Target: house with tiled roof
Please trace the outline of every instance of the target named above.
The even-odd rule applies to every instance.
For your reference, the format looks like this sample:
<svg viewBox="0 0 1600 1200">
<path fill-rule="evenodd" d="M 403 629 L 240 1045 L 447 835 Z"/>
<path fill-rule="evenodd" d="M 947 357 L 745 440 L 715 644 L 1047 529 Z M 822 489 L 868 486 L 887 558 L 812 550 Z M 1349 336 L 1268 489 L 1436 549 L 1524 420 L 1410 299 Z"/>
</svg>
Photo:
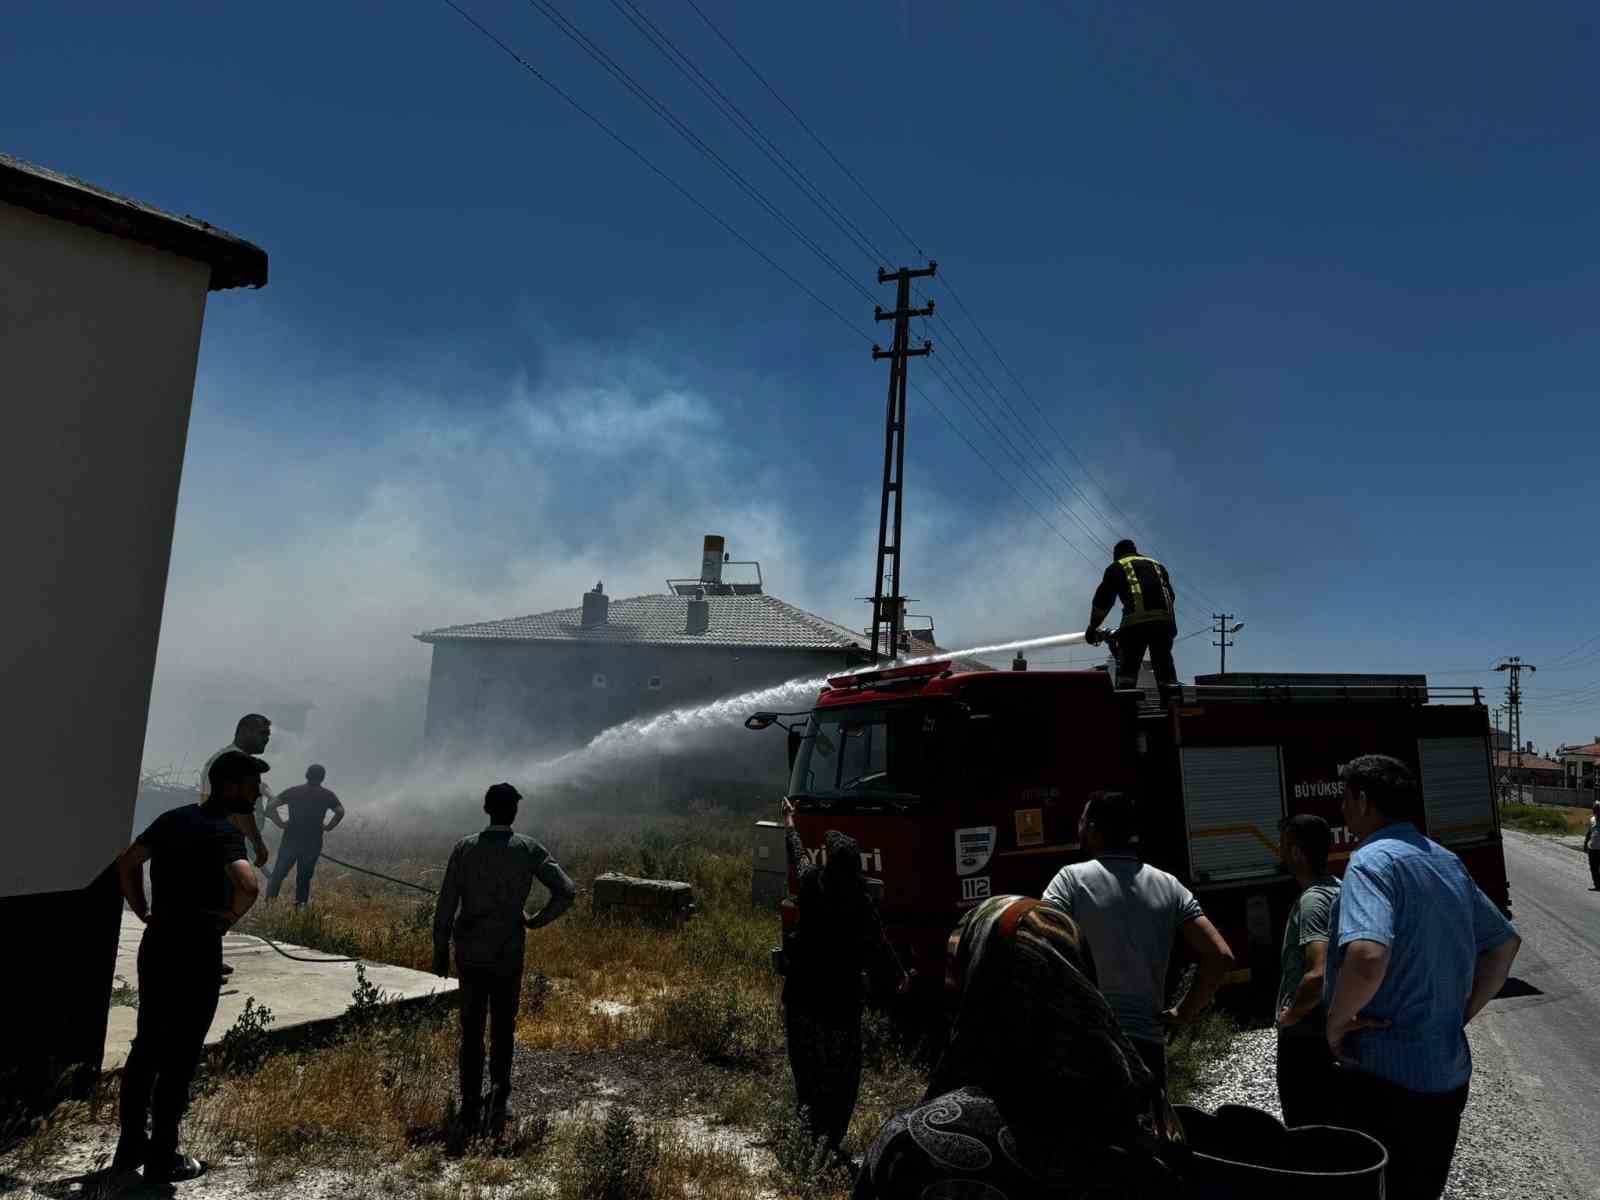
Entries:
<svg viewBox="0 0 1600 1200">
<path fill-rule="evenodd" d="M 1581 788 L 1600 788 L 1600 735 L 1592 743 L 1577 745 L 1564 745 L 1558 748 L 1556 755 L 1563 771 L 1565 786 Z"/>
<path fill-rule="evenodd" d="M 1533 752 L 1531 745 L 1521 754 L 1513 750 L 1496 750 L 1496 774 L 1499 779 L 1545 787 L 1563 787 L 1563 769 L 1561 763 Z"/>
<path fill-rule="evenodd" d="M 868 637 L 767 593 L 759 563 L 730 563 L 721 537 L 706 537 L 700 572 L 695 578 L 668 580 L 665 591 L 612 599 L 600 582 L 572 608 L 438 628 L 415 635 L 432 650 L 425 737 L 429 749 L 462 752 L 488 748 L 499 754 L 565 750 L 580 746 L 602 731 L 630 719 L 798 679 L 818 677 L 869 661 Z"/>
</svg>

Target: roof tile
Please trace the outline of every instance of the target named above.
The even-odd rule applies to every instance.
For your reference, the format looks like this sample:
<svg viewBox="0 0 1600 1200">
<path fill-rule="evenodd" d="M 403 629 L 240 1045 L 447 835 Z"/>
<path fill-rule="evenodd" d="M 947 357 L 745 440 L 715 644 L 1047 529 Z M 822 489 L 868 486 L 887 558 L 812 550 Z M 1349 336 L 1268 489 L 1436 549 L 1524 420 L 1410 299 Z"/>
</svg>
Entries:
<svg viewBox="0 0 1600 1200">
<path fill-rule="evenodd" d="M 610 600 L 605 624 L 583 627 L 581 607 L 505 619 L 446 627 L 415 635 L 424 643 L 467 641 L 601 642 L 661 645 L 716 645 L 779 649 L 840 650 L 864 646 L 867 637 L 766 594 L 708 596 L 709 624 L 705 634 L 686 633 L 688 596 L 653 594 Z"/>
</svg>

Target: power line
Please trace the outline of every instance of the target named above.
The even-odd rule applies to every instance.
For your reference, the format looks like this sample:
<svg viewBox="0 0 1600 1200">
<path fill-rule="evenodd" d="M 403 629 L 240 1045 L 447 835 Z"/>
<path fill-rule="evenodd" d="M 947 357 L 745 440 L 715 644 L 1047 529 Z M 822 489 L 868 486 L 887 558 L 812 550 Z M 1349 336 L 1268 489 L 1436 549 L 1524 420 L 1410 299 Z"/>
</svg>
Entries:
<svg viewBox="0 0 1600 1200">
<path fill-rule="evenodd" d="M 1553 660 L 1550 669 L 1567 669 L 1557 666 L 1569 659 L 1575 654 L 1593 644 L 1600 641 L 1600 633 L 1586 639 Z M 1600 649 L 1595 652 L 1600 655 Z"/>
<path fill-rule="evenodd" d="M 919 385 L 913 383 L 912 388 L 919 396 L 975 455 L 989 467 L 991 471 L 1015 493 L 1043 524 L 1053 532 L 1061 541 L 1093 566 L 1097 566 L 1041 511 L 1031 498 L 1021 491 L 965 433 L 933 399 L 929 393 Z"/>
<path fill-rule="evenodd" d="M 957 331 L 946 321 L 936 316 L 932 319 L 939 327 L 941 333 L 946 334 L 954 341 L 959 355 L 963 355 L 973 367 L 975 377 L 989 384 L 990 392 L 1010 414 L 1017 426 L 1026 436 L 1031 433 L 1030 428 L 1008 399 L 994 384 L 992 378 L 983 369 L 968 349 Z M 1110 528 L 1114 528 L 1107 517 L 1064 471 L 1056 460 L 1049 456 L 1042 456 L 1046 462 L 1053 466 L 1065 485 L 1093 512 Z M 1090 529 L 1087 524 L 1080 520 L 1080 524 L 1094 541 L 1109 553 L 1111 545 Z"/>
<path fill-rule="evenodd" d="M 737 170 L 667 106 L 634 79 L 632 75 L 569 19 L 550 0 L 528 0 L 531 4 L 565 36 L 576 44 L 697 150 L 796 237 L 821 261 L 864 297 L 871 299 L 871 294 L 789 216 Z M 495 45 L 572 107 L 666 182 L 748 249 L 822 307 L 853 333 L 870 343 L 872 339 L 862 332 L 840 311 L 702 201 L 613 128 L 548 77 L 453 0 L 443 0 L 449 7 L 472 26 L 481 35 Z M 973 414 L 978 423 L 993 431 L 998 443 L 1006 443 L 1019 466 L 1045 493 L 1053 496 L 1057 505 L 1083 527 L 1093 541 L 1100 540 L 1086 524 L 1032 468 L 992 417 L 986 418 L 976 397 L 969 403 L 970 391 L 962 381 L 956 380 L 957 387 L 952 388 L 949 379 L 940 373 L 941 381 Z M 931 399 L 923 389 L 918 387 L 918 392 L 971 450 L 1026 503 L 1062 541 L 1093 566 L 1094 562 L 1052 522 L 1045 518 L 1034 503 L 967 437 Z M 833 153 L 753 66 L 691 0 L 686 0 L 716 33 L 735 53 L 835 162 L 890 220 L 907 240 L 915 243 Z M 668 39 L 639 12 L 641 19 L 661 37 L 660 43 L 652 41 L 671 61 L 675 61 L 667 50 L 677 51 Z M 739 112 L 744 123 L 760 137 L 776 148 L 737 107 L 731 100 L 727 100 L 728 108 Z M 963 345 L 961 350 L 972 363 L 973 378 L 986 377 L 983 368 Z M 713 89 L 726 100 L 726 96 L 680 52 L 676 53 Z M 1028 436 L 1028 427 L 1014 407 L 1001 398 L 1022 431 Z M 805 191 L 804 174 L 796 167 L 788 177 Z M 973 324 L 998 358 L 999 354 L 980 326 L 973 319 Z M 971 313 L 952 288 L 952 295 L 971 319 Z M 864 249 L 872 250 L 871 241 L 863 235 Z M 997 396 L 1001 394 L 990 380 L 991 388 Z M 641 33 L 645 33 L 645 27 L 634 21 Z M 1068 485 L 1083 495 L 1068 478 Z M 823 194 L 812 185 L 819 197 Z M 638 10 L 629 0 L 629 7 Z"/>
<path fill-rule="evenodd" d="M 1003 447 L 1020 470 L 1068 516 L 1080 526 L 1092 541 L 1105 551 L 1110 549 L 1070 507 L 1061 496 L 1033 467 L 1027 460 L 1025 454 L 1000 426 L 993 416 L 984 410 L 982 401 L 972 393 L 965 382 L 955 377 L 954 371 L 950 371 L 950 377 L 959 385 L 962 402 L 989 431 L 998 444 L 1003 443 Z"/>
<path fill-rule="evenodd" d="M 873 341 L 836 307 L 801 280 L 604 121 L 453 0 L 442 1 L 486 39 L 629 153 L 754 254 L 830 314 L 851 332 L 869 344 Z M 1079 547 L 1062 532 L 960 428 L 920 385 L 913 385 L 917 393 L 966 446 L 1004 483 L 1008 486 L 1063 543 L 1090 562 Z"/>
<path fill-rule="evenodd" d="M 1075 515 L 1060 501 L 1059 494 L 1053 492 L 1031 468 L 1014 444 L 983 410 L 981 405 L 964 383 L 943 367 L 930 362 L 930 368 L 949 394 L 959 401 L 1004 452 L 1008 455 L 1025 477 L 1037 486 L 1069 516 Z M 1075 542 L 1067 539 L 1062 535 L 1079 555 L 1092 565 L 1096 565 Z"/>
<path fill-rule="evenodd" d="M 921 258 L 928 257 L 917 241 L 805 120 L 751 60 L 705 12 L 695 0 L 684 0 L 723 44 L 742 64 Z M 1074 449 L 1009 363 L 950 281 L 947 270 L 942 277 L 943 285 L 1001 366 L 1091 482 L 1131 529 L 1136 524 Z M 1192 590 L 1201 598 L 1215 605 L 1221 604 L 1196 585 Z M 1085 496 L 1086 501 L 1111 528 L 1111 521 Z"/>
<path fill-rule="evenodd" d="M 871 242 L 871 238 L 842 211 L 770 137 L 765 134 L 739 105 L 730 97 L 631 0 L 611 0 L 612 5 L 671 63 L 722 111 L 759 150 L 802 191 L 842 234 L 853 241 L 863 254 L 880 266 L 887 263 L 889 257 Z"/>
<path fill-rule="evenodd" d="M 613 128 L 548 77 L 453 0 L 441 0 L 484 37 L 629 153 L 754 254 L 828 312 L 848 329 L 870 345 L 873 339 L 835 307 L 691 192 Z"/>
<path fill-rule="evenodd" d="M 790 217 L 662 102 L 658 99 L 568 18 L 549 0 L 528 0 L 529 4 L 542 14 L 565 36 L 621 83 L 694 148 L 715 165 L 736 185 L 784 226 L 847 284 L 870 302 L 875 298 L 859 281 Z"/>
<path fill-rule="evenodd" d="M 720 41 L 727 47 L 823 151 L 840 171 L 845 175 L 912 248 L 918 257 L 925 259 L 929 257 L 886 207 L 885 208 L 850 169 L 787 101 L 757 68 L 722 31 L 700 7 L 696 0 L 684 0 L 711 30 Z"/>
<path fill-rule="evenodd" d="M 886 254 L 828 198 L 758 125 L 665 34 L 632 0 L 611 0 L 612 5 L 624 15 L 646 39 L 724 113 L 813 203 L 846 236 L 869 257 L 886 262 Z M 1025 437 L 1032 434 L 1026 422 L 961 340 L 957 331 L 945 324 L 963 354 L 968 357 L 981 388 L 986 382 L 990 391 L 1008 411 Z M 1109 520 L 1055 462 L 1050 460 L 1066 485 L 1110 526 Z M 1082 526 L 1090 538 L 1109 552 L 1110 546 L 1063 503 L 1062 508 Z M 713 29 L 731 48 L 731 42 L 713 25 Z M 762 79 L 770 91 L 777 92 Z"/>
</svg>

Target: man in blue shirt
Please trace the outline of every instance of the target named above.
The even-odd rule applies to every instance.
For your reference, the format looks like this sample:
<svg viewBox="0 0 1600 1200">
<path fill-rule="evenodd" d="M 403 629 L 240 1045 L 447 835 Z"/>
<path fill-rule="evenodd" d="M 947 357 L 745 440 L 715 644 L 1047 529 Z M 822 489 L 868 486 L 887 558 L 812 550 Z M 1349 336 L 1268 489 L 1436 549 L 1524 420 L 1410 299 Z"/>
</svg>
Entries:
<svg viewBox="0 0 1600 1200">
<path fill-rule="evenodd" d="M 1361 841 L 1348 864 L 1332 924 L 1335 931 L 1326 980 L 1328 1045 L 1342 1066 L 1341 1124 L 1374 1135 L 1389 1151 L 1388 1195 L 1434 1200 L 1444 1191 L 1468 1093 L 1472 1062 L 1464 1028 L 1503 986 L 1521 943 L 1515 931 L 1472 880 L 1460 858 L 1417 831 L 1422 799 L 1410 769 L 1393 757 L 1367 754 L 1341 766 L 1343 821 Z"/>
</svg>

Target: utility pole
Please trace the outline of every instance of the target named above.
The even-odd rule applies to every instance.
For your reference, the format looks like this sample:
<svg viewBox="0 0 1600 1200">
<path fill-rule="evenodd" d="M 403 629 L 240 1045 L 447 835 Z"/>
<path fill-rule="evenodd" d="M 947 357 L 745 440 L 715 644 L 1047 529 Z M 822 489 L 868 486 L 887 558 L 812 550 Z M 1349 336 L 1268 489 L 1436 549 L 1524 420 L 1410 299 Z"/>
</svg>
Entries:
<svg viewBox="0 0 1600 1200">
<path fill-rule="evenodd" d="M 1234 614 L 1213 613 L 1212 618 L 1214 625 L 1212 632 L 1218 635 L 1220 640 L 1212 642 L 1220 649 L 1220 673 L 1226 674 L 1226 653 L 1228 648 L 1234 644 L 1229 637 L 1244 628 L 1244 623 L 1229 624 L 1234 621 Z"/>
<path fill-rule="evenodd" d="M 1524 670 L 1534 672 L 1538 669 L 1532 664 L 1524 663 L 1518 656 L 1511 656 L 1493 669 L 1508 672 L 1507 702 L 1506 708 L 1511 744 L 1508 767 L 1514 764 L 1515 780 L 1519 803 L 1522 797 L 1522 746 L 1520 720 L 1521 702 L 1520 673 Z"/>
<path fill-rule="evenodd" d="M 926 268 L 901 268 L 894 272 L 878 269 L 878 283 L 897 283 L 896 307 L 891 311 L 875 306 L 875 321 L 894 320 L 893 347 L 887 351 L 875 344 L 872 353 L 874 361 L 888 358 L 891 364 L 886 409 L 883 484 L 873 600 L 872 649 L 875 661 L 895 658 L 899 651 L 905 613 L 905 599 L 901 593 L 903 487 L 908 359 L 932 353 L 932 343 L 925 340 L 919 349 L 909 346 L 909 318 L 931 316 L 935 307 L 931 301 L 923 308 L 911 308 L 911 280 L 935 275 L 938 263 L 930 261 Z"/>
</svg>

